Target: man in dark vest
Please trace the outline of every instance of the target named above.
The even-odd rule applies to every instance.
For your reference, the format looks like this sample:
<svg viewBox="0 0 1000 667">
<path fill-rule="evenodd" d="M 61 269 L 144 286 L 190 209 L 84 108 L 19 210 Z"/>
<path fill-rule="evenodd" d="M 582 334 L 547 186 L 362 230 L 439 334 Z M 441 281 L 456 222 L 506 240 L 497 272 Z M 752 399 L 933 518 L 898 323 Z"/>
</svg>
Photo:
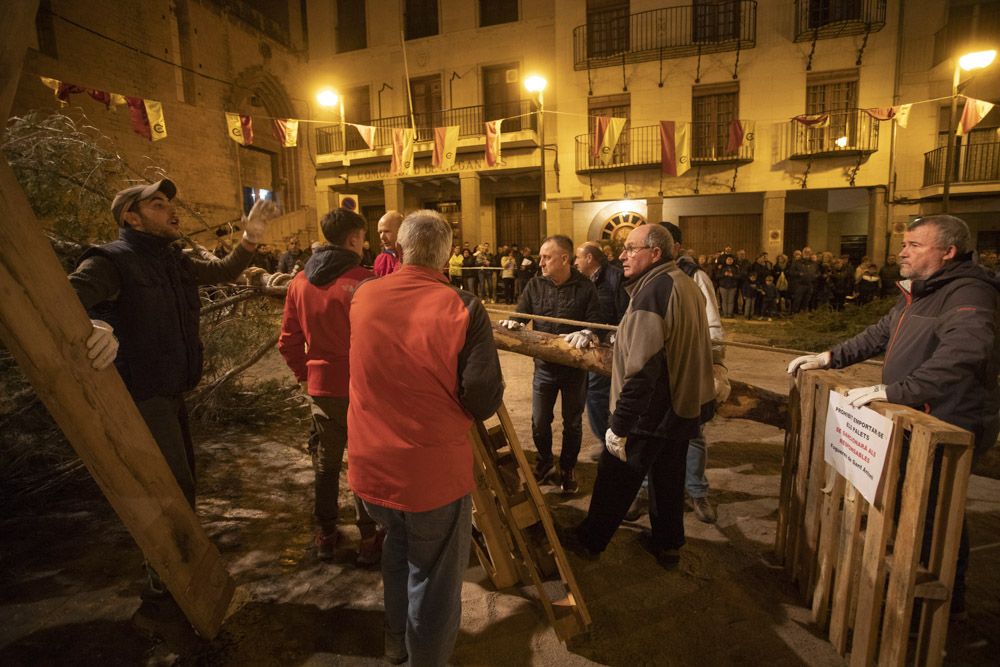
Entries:
<svg viewBox="0 0 1000 667">
<path fill-rule="evenodd" d="M 185 255 L 172 243 L 183 236 L 173 200 L 177 192 L 174 183 L 165 179 L 152 184 L 133 186 L 117 193 L 112 204 L 112 215 L 120 227 L 118 240 L 85 251 L 69 280 L 94 321 L 94 332 L 87 343 L 95 366 L 105 367 L 113 361 L 191 507 L 195 504 L 194 460 L 183 394 L 197 385 L 202 373 L 202 346 L 199 336 L 199 285 L 233 280 L 249 264 L 270 220 L 278 215 L 277 207 L 270 201 L 258 200 L 245 221 L 242 242 L 223 260 L 208 261 Z"/>
</svg>

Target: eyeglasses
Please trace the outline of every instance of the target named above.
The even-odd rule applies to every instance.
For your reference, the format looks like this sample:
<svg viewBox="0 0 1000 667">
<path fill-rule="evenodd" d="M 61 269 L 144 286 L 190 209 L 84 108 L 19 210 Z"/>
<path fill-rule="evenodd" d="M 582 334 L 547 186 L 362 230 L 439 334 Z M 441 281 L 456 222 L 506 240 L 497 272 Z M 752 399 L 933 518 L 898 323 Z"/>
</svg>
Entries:
<svg viewBox="0 0 1000 667">
<path fill-rule="evenodd" d="M 626 245 L 623 249 L 625 254 L 629 257 L 632 257 L 642 250 L 651 249 L 651 246 L 640 246 L 638 247 Z"/>
</svg>

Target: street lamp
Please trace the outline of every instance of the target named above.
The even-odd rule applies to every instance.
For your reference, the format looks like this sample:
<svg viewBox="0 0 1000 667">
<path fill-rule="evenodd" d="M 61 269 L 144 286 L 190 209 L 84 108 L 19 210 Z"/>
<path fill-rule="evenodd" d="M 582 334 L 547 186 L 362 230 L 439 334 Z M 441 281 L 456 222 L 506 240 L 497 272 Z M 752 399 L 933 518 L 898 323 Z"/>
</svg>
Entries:
<svg viewBox="0 0 1000 667">
<path fill-rule="evenodd" d="M 346 141 L 346 129 L 344 109 L 344 98 L 332 90 L 328 88 L 321 91 L 317 94 L 317 99 L 321 107 L 328 108 L 339 106 L 340 124 L 342 144 L 342 148 L 344 156 L 344 164 L 346 164 L 346 156 L 347 152 Z"/>
<path fill-rule="evenodd" d="M 530 75 L 524 81 L 525 88 L 528 92 L 537 94 L 538 110 L 538 126 L 540 149 L 541 181 L 542 212 L 540 218 L 540 238 L 547 236 L 547 194 L 545 160 L 545 152 L 546 148 L 544 130 L 544 100 L 543 95 L 547 82 L 544 77 L 537 75 Z"/>
<path fill-rule="evenodd" d="M 946 149 L 942 196 L 942 213 L 949 213 L 950 195 L 950 189 L 952 177 L 952 163 L 954 151 L 957 107 L 957 99 L 959 94 L 961 71 L 970 71 L 987 67 L 993 62 L 996 56 L 996 49 L 966 53 L 957 59 L 954 68 L 949 120 L 946 137 Z"/>
</svg>

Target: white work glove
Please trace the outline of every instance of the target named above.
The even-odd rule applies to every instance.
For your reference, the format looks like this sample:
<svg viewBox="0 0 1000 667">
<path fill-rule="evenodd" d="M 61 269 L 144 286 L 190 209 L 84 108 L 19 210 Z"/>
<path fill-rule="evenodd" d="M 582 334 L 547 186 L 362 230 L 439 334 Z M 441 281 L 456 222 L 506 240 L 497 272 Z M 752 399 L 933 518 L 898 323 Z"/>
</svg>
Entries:
<svg viewBox="0 0 1000 667">
<path fill-rule="evenodd" d="M 624 436 L 617 436 L 610 428 L 606 431 L 605 440 L 605 446 L 608 452 L 625 463 L 627 458 L 625 447 L 627 438 Z"/>
<path fill-rule="evenodd" d="M 562 335 L 562 338 L 572 347 L 576 349 L 581 349 L 589 346 L 594 336 L 593 332 L 587 329 L 581 330 Z"/>
<path fill-rule="evenodd" d="M 819 354 L 807 355 L 801 356 L 793 360 L 789 365 L 787 369 L 787 373 L 794 376 L 799 370 L 825 369 L 830 367 L 831 361 L 831 353 L 827 351 Z"/>
<path fill-rule="evenodd" d="M 882 384 L 854 389 L 846 392 L 845 396 L 847 401 L 855 408 L 861 407 L 875 401 L 887 401 L 886 385 Z"/>
<path fill-rule="evenodd" d="M 257 245 L 263 242 L 264 238 L 269 222 L 273 219 L 280 216 L 280 209 L 275 205 L 273 201 L 266 199 L 258 199 L 248 214 L 244 219 L 244 231 L 243 240 L 249 243 Z"/>
<path fill-rule="evenodd" d="M 720 404 L 725 402 L 731 394 L 731 385 L 728 379 L 728 371 L 725 366 L 718 364 L 713 364 L 713 375 L 715 394 L 715 401 Z"/>
<path fill-rule="evenodd" d="M 93 327 L 92 332 L 86 342 L 88 350 L 88 357 L 91 361 L 92 367 L 98 370 L 102 370 L 110 365 L 116 357 L 119 343 L 113 332 L 112 326 L 101 320 L 91 320 Z"/>
<path fill-rule="evenodd" d="M 608 345 L 612 346 L 615 344 L 617 336 L 617 332 L 613 332 L 608 336 L 607 341 Z"/>
<path fill-rule="evenodd" d="M 505 319 L 498 322 L 499 325 L 512 331 L 523 329 L 525 325 L 521 321 Z"/>
</svg>

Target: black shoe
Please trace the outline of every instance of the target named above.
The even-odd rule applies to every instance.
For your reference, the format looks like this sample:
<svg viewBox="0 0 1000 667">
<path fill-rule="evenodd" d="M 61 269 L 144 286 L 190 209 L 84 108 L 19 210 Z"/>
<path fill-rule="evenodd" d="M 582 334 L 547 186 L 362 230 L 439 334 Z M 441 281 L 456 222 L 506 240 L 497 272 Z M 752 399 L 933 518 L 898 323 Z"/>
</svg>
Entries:
<svg viewBox="0 0 1000 667">
<path fill-rule="evenodd" d="M 542 459 L 538 459 L 533 469 L 533 474 L 536 481 L 540 484 L 546 480 L 554 470 L 554 465 L 552 461 L 546 461 Z"/>
<path fill-rule="evenodd" d="M 579 491 L 579 484 L 575 477 L 574 469 L 563 469 L 561 472 L 561 487 L 563 495 L 572 495 Z"/>
<path fill-rule="evenodd" d="M 561 544 L 565 550 L 584 560 L 591 561 L 596 561 L 600 558 L 601 552 L 592 549 L 586 545 L 582 538 L 579 525 L 575 528 L 569 529 L 558 529 L 558 536 Z"/>
<path fill-rule="evenodd" d="M 672 570 L 678 568 L 680 561 L 680 549 L 657 548 L 653 545 L 651 532 L 643 530 L 637 538 L 641 547 L 656 558 L 657 562 L 665 569 Z"/>
<path fill-rule="evenodd" d="M 628 509 L 625 515 L 625 520 L 634 522 L 641 518 L 644 514 L 648 513 L 648 508 L 649 504 L 648 497 L 644 492 L 640 491 Z"/>
</svg>

